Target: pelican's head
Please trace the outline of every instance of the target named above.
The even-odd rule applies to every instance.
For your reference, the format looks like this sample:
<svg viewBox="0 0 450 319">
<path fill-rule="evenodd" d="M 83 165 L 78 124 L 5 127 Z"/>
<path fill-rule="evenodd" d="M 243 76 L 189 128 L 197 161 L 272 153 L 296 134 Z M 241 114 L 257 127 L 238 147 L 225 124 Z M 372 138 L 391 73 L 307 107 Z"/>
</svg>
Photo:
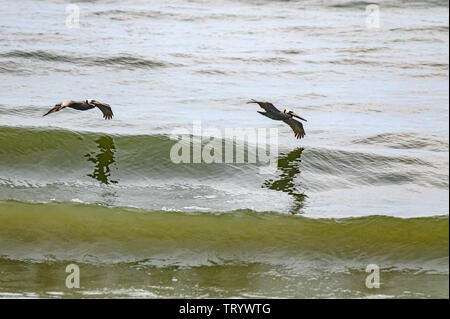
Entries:
<svg viewBox="0 0 450 319">
<path fill-rule="evenodd" d="M 285 114 L 292 118 L 293 117 L 299 118 L 300 120 L 307 121 L 307 120 L 299 116 L 295 113 L 292 111 L 288 109 L 284 109 L 283 112 Z"/>
<path fill-rule="evenodd" d="M 89 99 L 85 101 L 87 102 L 86 103 L 90 105 L 96 106 L 97 105 L 101 103 L 93 99 Z"/>
</svg>

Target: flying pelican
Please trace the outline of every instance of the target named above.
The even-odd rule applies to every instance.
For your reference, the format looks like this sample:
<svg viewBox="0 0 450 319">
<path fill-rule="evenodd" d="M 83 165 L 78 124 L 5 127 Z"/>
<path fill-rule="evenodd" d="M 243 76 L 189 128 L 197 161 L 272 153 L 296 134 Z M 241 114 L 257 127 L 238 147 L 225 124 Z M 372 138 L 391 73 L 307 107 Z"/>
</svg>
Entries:
<svg viewBox="0 0 450 319">
<path fill-rule="evenodd" d="M 68 101 L 57 104 L 45 114 L 42 116 L 45 116 L 51 113 L 59 111 L 67 107 L 83 111 L 91 109 L 97 107 L 102 111 L 104 119 L 110 119 L 114 116 L 111 108 L 109 104 L 101 103 L 93 99 L 89 99 L 84 101 Z"/>
<path fill-rule="evenodd" d="M 259 113 L 274 120 L 281 120 L 290 126 L 294 133 L 296 138 L 299 139 L 304 138 L 305 134 L 302 123 L 292 118 L 296 117 L 303 121 L 307 121 L 307 120 L 299 116 L 292 111 L 288 109 L 284 109 L 282 112 L 275 107 L 272 103 L 268 102 L 260 102 L 253 99 L 251 101 L 247 102 L 247 104 L 251 103 L 255 103 L 265 110 L 265 112 L 261 111 L 256 111 Z"/>
</svg>

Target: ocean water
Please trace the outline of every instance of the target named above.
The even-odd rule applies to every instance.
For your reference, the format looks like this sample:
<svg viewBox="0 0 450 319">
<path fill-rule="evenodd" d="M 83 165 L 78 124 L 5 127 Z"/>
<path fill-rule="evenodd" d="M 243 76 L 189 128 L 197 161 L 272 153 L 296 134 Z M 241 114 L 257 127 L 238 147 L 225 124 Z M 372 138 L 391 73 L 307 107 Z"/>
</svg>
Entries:
<svg viewBox="0 0 450 319">
<path fill-rule="evenodd" d="M 113 0 L 85 1 L 0 1 L 0 297 L 62 298 L 67 297 L 155 297 L 420 298 L 449 298 L 449 33 L 448 1 L 267 1 L 259 0 L 175 1 Z M 199 140 L 193 122 L 201 121 L 204 145 L 209 139 L 206 130 L 277 128 L 278 157 L 274 173 L 261 175 L 261 163 L 174 163 L 169 155 L 176 142 L 174 130 L 185 129 L 187 139 Z M 288 107 L 305 119 L 306 138 L 297 140 L 288 126 L 259 115 L 257 105 L 245 103 L 251 98 L 270 101 L 280 108 Z M 95 99 L 111 104 L 115 118 L 105 121 L 98 110 L 83 112 L 67 109 L 42 118 L 43 114 L 56 103 L 67 100 Z M 69 263 L 80 266 L 81 288 L 69 290 L 65 283 Z M 367 266 L 373 264 L 380 266 L 380 288 L 366 288 Z M 370 22 L 370 4 L 377 4 L 379 24 L 376 28 Z M 249 156 L 265 145 L 249 146 L 244 151 Z M 68 19 L 75 10 L 79 10 L 79 25 Z M 268 139 L 267 148 L 277 142 Z"/>
</svg>

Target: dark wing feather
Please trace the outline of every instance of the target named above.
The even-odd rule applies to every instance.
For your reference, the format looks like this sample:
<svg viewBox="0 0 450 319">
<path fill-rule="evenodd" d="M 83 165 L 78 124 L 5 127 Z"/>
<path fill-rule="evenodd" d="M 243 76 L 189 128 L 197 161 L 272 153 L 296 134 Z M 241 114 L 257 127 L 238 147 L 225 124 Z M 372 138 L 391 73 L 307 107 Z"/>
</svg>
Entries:
<svg viewBox="0 0 450 319">
<path fill-rule="evenodd" d="M 106 119 L 111 119 L 113 117 L 113 113 L 111 108 L 109 104 L 108 104 L 96 103 L 98 104 L 94 104 L 102 111 L 103 115 L 103 118 Z"/>
<path fill-rule="evenodd" d="M 296 138 L 299 139 L 303 138 L 305 136 L 305 132 L 302 123 L 298 121 L 291 118 L 289 118 L 285 120 L 282 121 L 289 125 L 294 132 Z"/>
<path fill-rule="evenodd" d="M 42 116 L 45 116 L 54 112 L 55 112 L 59 111 L 67 106 L 63 105 L 59 104 L 60 105 L 56 105 L 46 113 Z"/>
<path fill-rule="evenodd" d="M 268 102 L 263 102 L 257 101 L 252 99 L 251 101 L 247 102 L 247 104 L 254 103 L 256 103 L 257 104 L 267 112 L 272 113 L 276 112 L 280 112 L 272 103 Z"/>
</svg>

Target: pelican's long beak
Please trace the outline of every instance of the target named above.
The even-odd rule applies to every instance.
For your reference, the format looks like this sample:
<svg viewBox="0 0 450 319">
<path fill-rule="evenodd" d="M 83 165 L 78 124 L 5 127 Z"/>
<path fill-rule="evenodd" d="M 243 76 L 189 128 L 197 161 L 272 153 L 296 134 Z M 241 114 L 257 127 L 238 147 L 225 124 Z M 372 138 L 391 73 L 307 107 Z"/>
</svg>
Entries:
<svg viewBox="0 0 450 319">
<path fill-rule="evenodd" d="M 298 119 L 302 120 L 306 122 L 307 120 L 294 113 L 291 115 L 294 117 L 300 118 Z"/>
<path fill-rule="evenodd" d="M 96 101 L 91 101 L 93 102 L 87 103 L 95 107 L 96 106 L 99 104 L 100 104 L 100 103 Z"/>
</svg>

